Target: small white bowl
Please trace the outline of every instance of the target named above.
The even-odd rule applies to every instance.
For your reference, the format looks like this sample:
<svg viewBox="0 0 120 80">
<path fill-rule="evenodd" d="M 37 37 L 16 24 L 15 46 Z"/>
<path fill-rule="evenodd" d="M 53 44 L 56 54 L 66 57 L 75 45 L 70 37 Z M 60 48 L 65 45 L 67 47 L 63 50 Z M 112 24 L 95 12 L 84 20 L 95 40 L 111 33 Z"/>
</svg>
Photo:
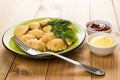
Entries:
<svg viewBox="0 0 120 80">
<path fill-rule="evenodd" d="M 99 32 L 111 33 L 112 29 L 112 27 L 111 23 L 107 22 L 108 21 L 97 20 L 94 20 L 87 22 L 86 26 L 87 32 L 89 35 L 94 33 Z M 92 30 L 88 28 L 88 25 L 92 23 L 103 24 L 110 26 L 109 27 L 111 28 L 109 30 L 103 31 L 98 31 Z"/>
<path fill-rule="evenodd" d="M 100 32 L 96 33 L 95 33 L 88 36 L 86 40 L 87 43 L 89 48 L 91 51 L 92 52 L 97 55 L 100 56 L 105 56 L 111 54 L 112 54 L 118 44 L 118 42 L 119 42 L 117 37 L 111 34 Z M 114 44 L 114 45 L 107 47 L 97 47 L 91 44 L 90 43 L 89 41 L 93 38 L 97 36 L 105 36 L 112 39 L 115 43 Z"/>
</svg>

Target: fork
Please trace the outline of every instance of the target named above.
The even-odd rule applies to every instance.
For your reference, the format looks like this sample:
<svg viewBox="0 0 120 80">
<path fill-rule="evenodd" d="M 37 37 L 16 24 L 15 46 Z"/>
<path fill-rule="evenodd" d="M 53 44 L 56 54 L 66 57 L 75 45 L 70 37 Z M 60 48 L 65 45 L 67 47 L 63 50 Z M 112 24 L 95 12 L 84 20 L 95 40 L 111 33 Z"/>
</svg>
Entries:
<svg viewBox="0 0 120 80">
<path fill-rule="evenodd" d="M 78 66 L 79 67 L 80 67 L 85 70 L 93 74 L 101 76 L 105 74 L 105 72 L 99 69 L 95 68 L 91 66 L 86 65 L 84 64 L 71 59 L 58 54 L 51 52 L 43 52 L 33 49 L 28 46 L 23 42 L 16 36 L 13 36 L 12 39 L 19 48 L 20 48 L 28 54 L 33 55 L 47 54 L 53 55 L 67 61 L 73 64 Z"/>
</svg>

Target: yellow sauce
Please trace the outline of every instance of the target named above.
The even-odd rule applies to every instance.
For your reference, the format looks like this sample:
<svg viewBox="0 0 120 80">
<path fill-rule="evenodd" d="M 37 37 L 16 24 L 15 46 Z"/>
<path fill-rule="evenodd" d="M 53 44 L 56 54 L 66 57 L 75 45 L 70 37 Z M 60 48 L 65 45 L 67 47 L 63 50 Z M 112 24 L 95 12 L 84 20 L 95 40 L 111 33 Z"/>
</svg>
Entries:
<svg viewBox="0 0 120 80">
<path fill-rule="evenodd" d="M 90 44 L 97 47 L 104 47 L 102 48 L 113 46 L 115 43 L 116 42 L 112 39 L 106 36 L 97 36 L 95 37 L 94 37 L 91 39 L 89 41 Z"/>
</svg>

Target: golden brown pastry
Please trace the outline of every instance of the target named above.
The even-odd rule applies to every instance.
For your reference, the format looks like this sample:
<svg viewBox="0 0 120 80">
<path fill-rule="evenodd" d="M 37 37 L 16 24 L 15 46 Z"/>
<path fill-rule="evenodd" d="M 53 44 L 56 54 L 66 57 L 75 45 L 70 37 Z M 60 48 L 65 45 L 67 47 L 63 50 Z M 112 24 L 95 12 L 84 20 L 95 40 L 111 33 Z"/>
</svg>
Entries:
<svg viewBox="0 0 120 80">
<path fill-rule="evenodd" d="M 45 43 L 48 41 L 52 40 L 52 39 L 56 38 L 54 34 L 55 33 L 50 32 L 49 33 L 45 33 L 43 37 L 42 35 L 42 38 L 40 38 L 41 41 Z"/>
<path fill-rule="evenodd" d="M 72 25 L 71 25 L 67 27 L 70 28 L 68 29 L 74 30 Z"/>
<path fill-rule="evenodd" d="M 29 24 L 29 28 L 32 29 L 41 29 L 41 26 L 39 22 L 32 22 Z"/>
<path fill-rule="evenodd" d="M 52 27 L 49 25 L 50 26 L 45 26 L 43 29 L 44 32 L 51 32 Z"/>
<path fill-rule="evenodd" d="M 24 34 L 26 35 L 23 35 L 19 37 L 21 41 L 22 41 L 27 44 L 27 41 L 31 39 L 35 39 L 35 37 L 34 36 L 29 34 Z"/>
<path fill-rule="evenodd" d="M 46 51 L 45 44 L 40 40 L 35 39 L 31 39 L 27 41 L 28 46 L 29 46 L 34 49 L 42 51 Z"/>
<path fill-rule="evenodd" d="M 39 39 L 40 38 L 44 35 L 44 32 L 43 31 L 38 29 L 33 29 L 35 30 L 31 30 L 26 34 L 30 34 L 34 36 Z"/>
<path fill-rule="evenodd" d="M 58 38 L 54 38 L 56 39 L 53 39 L 47 42 L 46 45 L 47 49 L 54 51 L 60 51 L 66 49 L 67 46 L 62 39 Z"/>
<path fill-rule="evenodd" d="M 18 37 L 22 35 L 26 34 L 29 29 L 29 27 L 27 26 L 19 26 L 18 28 L 17 26 L 14 32 L 14 35 L 18 36 Z"/>
<path fill-rule="evenodd" d="M 65 40 L 67 44 L 67 45 L 71 45 L 73 43 L 70 39 L 66 38 L 66 40 Z"/>
<path fill-rule="evenodd" d="M 40 25 L 43 26 L 49 22 L 51 20 L 49 19 L 45 19 L 40 21 Z"/>
</svg>

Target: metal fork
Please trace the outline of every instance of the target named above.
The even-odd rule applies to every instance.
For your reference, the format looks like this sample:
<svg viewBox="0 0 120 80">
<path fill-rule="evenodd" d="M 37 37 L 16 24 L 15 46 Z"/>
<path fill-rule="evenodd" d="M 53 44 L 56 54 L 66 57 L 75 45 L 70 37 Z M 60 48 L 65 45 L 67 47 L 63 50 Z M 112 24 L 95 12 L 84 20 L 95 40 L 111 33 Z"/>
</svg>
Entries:
<svg viewBox="0 0 120 80">
<path fill-rule="evenodd" d="M 31 48 L 22 42 L 17 36 L 13 36 L 12 39 L 16 44 L 16 45 L 20 46 L 18 47 L 20 48 L 27 53 L 31 55 L 34 55 L 47 54 L 53 55 L 67 61 L 73 64 L 78 66 L 79 67 L 80 67 L 85 70 L 96 75 L 104 75 L 105 73 L 105 72 L 96 68 L 83 64 L 71 59 L 58 54 L 51 52 L 42 52 Z"/>
</svg>

